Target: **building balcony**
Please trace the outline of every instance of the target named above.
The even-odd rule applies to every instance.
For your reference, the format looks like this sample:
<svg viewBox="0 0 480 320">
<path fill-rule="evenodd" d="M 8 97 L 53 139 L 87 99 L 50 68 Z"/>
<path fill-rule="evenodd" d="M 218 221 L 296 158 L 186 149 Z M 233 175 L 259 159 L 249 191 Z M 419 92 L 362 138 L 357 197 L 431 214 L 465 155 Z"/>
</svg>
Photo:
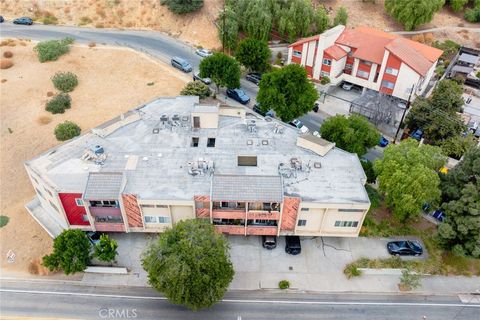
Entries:
<svg viewBox="0 0 480 320">
<path fill-rule="evenodd" d="M 263 220 L 279 220 L 280 218 L 280 212 L 278 211 L 255 210 L 254 210 L 252 210 L 247 213 L 247 219 L 258 220 L 256 219 Z"/>
<path fill-rule="evenodd" d="M 94 224 L 96 231 L 105 232 L 125 232 L 125 225 L 122 223 L 107 223 L 95 222 Z"/>
<path fill-rule="evenodd" d="M 91 207 L 93 206 L 89 207 L 89 210 L 93 217 L 94 216 L 121 216 L 121 212 L 120 208 L 114 207 Z"/>
<path fill-rule="evenodd" d="M 245 235 L 245 228 L 244 226 L 224 225 L 215 225 L 215 228 L 216 232 L 225 234 L 240 235 Z"/>
<path fill-rule="evenodd" d="M 270 235 L 274 236 L 277 235 L 278 230 L 277 226 L 248 226 L 247 229 L 247 235 Z"/>
<path fill-rule="evenodd" d="M 212 212 L 212 218 L 217 219 L 245 219 L 245 209 L 240 210 L 234 209 L 214 209 Z"/>
</svg>

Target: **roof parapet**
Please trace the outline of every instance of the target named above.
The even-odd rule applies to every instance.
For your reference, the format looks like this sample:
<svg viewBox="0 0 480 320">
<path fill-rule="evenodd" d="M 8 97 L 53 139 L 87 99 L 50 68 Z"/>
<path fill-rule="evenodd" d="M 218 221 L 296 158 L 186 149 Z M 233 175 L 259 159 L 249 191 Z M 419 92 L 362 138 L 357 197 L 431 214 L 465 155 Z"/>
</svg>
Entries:
<svg viewBox="0 0 480 320">
<path fill-rule="evenodd" d="M 301 136 L 298 136 L 296 145 L 298 146 L 314 152 L 315 153 L 323 157 L 324 156 L 334 147 L 335 147 L 335 143 L 330 142 L 322 138 L 311 135 L 305 135 Z"/>
</svg>

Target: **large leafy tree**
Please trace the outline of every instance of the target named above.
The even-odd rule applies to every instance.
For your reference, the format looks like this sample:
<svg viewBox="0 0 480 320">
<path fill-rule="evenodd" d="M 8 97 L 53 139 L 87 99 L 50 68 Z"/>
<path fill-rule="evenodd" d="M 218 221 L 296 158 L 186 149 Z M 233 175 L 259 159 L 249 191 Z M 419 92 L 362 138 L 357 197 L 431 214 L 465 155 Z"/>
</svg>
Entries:
<svg viewBox="0 0 480 320">
<path fill-rule="evenodd" d="M 218 24 L 219 26 L 219 37 L 225 49 L 235 50 L 237 45 L 240 26 L 239 25 L 239 18 L 235 10 L 233 10 L 230 6 L 226 6 L 224 11 L 220 13 Z"/>
<path fill-rule="evenodd" d="M 277 115 L 284 121 L 289 121 L 304 114 L 312 109 L 316 100 L 318 99 L 318 93 L 312 83 L 308 80 L 306 70 L 302 67 L 296 64 L 290 64 L 283 68 L 264 74 L 260 83 L 257 99 L 263 111 L 273 109 Z"/>
<path fill-rule="evenodd" d="M 273 21 L 272 17 L 272 13 L 269 9 L 269 5 L 267 1 L 248 1 L 246 8 L 246 10 L 242 16 L 246 18 L 243 22 L 243 29 L 247 32 L 248 36 L 259 40 L 268 41 L 272 26 Z"/>
<path fill-rule="evenodd" d="M 101 261 L 110 262 L 114 261 L 117 254 L 117 252 L 118 244 L 116 240 L 112 239 L 107 235 L 103 233 L 100 237 L 100 241 L 95 245 L 94 250 L 94 256 L 96 257 Z"/>
<path fill-rule="evenodd" d="M 402 24 L 407 31 L 414 30 L 415 28 L 432 20 L 434 14 L 443 7 L 445 0 L 385 0 L 385 7 L 387 12 L 395 19 Z"/>
<path fill-rule="evenodd" d="M 334 19 L 333 24 L 335 26 L 339 25 L 343 25 L 346 26 L 348 18 L 348 13 L 345 7 L 340 7 Z"/>
<path fill-rule="evenodd" d="M 285 2 L 281 9 L 278 12 L 278 23 L 277 28 L 278 32 L 287 37 L 288 37 L 289 41 L 294 41 L 296 38 L 306 36 L 310 30 L 311 25 L 314 20 L 314 13 L 311 1 L 305 0 L 291 0 Z"/>
<path fill-rule="evenodd" d="M 464 103 L 462 96 L 463 91 L 461 85 L 452 80 L 446 79 L 441 81 L 440 81 L 433 91 L 431 98 L 431 102 L 435 108 L 437 108 L 447 112 L 460 112 Z"/>
<path fill-rule="evenodd" d="M 337 115 L 326 120 L 321 126 L 320 130 L 322 138 L 336 143 L 336 146 L 349 152 L 356 153 L 360 156 L 366 153 L 368 148 L 370 148 L 378 144 L 381 136 L 377 129 L 365 118 L 359 115 L 352 115 L 347 118 L 343 115 Z"/>
<path fill-rule="evenodd" d="M 238 62 L 234 58 L 230 57 L 225 54 L 221 53 L 215 53 L 210 56 L 203 59 L 200 64 L 200 75 L 202 78 L 209 77 L 216 85 L 218 92 L 220 87 L 235 88 L 240 87 L 240 67 Z"/>
<path fill-rule="evenodd" d="M 163 5 L 167 5 L 170 11 L 177 14 L 183 14 L 199 10 L 203 7 L 204 1 L 202 0 L 162 0 L 159 2 Z"/>
<path fill-rule="evenodd" d="M 51 271 L 57 271 L 62 270 L 66 275 L 78 272 L 84 271 L 90 261 L 90 253 L 91 245 L 89 240 L 83 231 L 74 229 L 64 231 L 54 239 L 53 248 L 53 253 L 43 257 L 43 265 Z"/>
<path fill-rule="evenodd" d="M 391 145 L 387 147 L 384 153 L 384 158 L 375 162 L 374 166 L 379 180 L 379 189 L 385 196 L 385 200 L 388 207 L 393 210 L 394 217 L 401 222 L 405 223 L 411 219 L 419 215 L 421 208 L 424 203 L 429 203 L 434 204 L 439 202 L 441 193 L 440 190 L 440 179 L 437 172 L 446 162 L 446 158 L 441 153 L 440 148 L 427 145 L 419 145 L 417 141 L 412 139 L 408 139 L 397 145 Z"/>
<path fill-rule="evenodd" d="M 317 10 L 315 11 L 314 18 L 316 33 L 322 33 L 328 29 L 329 23 L 329 18 L 327 13 L 324 7 L 322 6 L 318 6 Z"/>
<path fill-rule="evenodd" d="M 464 6 L 470 1 L 468 0 L 449 0 L 450 7 L 451 7 L 453 11 L 457 12 L 463 10 Z"/>
<path fill-rule="evenodd" d="M 237 51 L 235 56 L 238 61 L 247 68 L 253 71 L 263 71 L 267 69 L 269 65 L 269 61 L 271 56 L 271 52 L 266 42 L 258 40 L 251 38 L 247 38 L 239 43 Z"/>
<path fill-rule="evenodd" d="M 161 234 L 156 242 L 152 243 L 143 254 L 142 264 L 148 275 L 148 281 L 154 288 L 163 293 L 171 302 L 184 305 L 191 309 L 196 310 L 211 306 L 222 298 L 233 278 L 234 272 L 228 253 L 228 245 L 224 236 L 216 233 L 213 225 L 200 219 L 193 219 L 179 222 L 172 228 Z"/>
</svg>

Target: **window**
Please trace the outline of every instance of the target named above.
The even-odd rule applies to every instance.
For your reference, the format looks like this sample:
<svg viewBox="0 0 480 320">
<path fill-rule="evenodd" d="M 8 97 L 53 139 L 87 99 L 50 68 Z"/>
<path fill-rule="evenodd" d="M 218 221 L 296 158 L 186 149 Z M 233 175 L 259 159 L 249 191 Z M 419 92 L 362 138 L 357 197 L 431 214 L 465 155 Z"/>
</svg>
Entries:
<svg viewBox="0 0 480 320">
<path fill-rule="evenodd" d="M 338 212 L 362 212 L 366 209 L 338 209 Z"/>
<path fill-rule="evenodd" d="M 345 69 L 353 69 L 353 65 L 351 64 L 346 64 Z"/>
<path fill-rule="evenodd" d="M 341 223 L 341 221 L 335 221 L 335 222 L 334 226 L 337 227 L 339 227 Z"/>
<path fill-rule="evenodd" d="M 360 63 L 364 64 L 369 66 L 373 64 L 372 63 L 368 61 L 362 60 L 360 60 Z"/>
<path fill-rule="evenodd" d="M 158 218 L 158 222 L 161 223 L 170 223 L 170 218 L 168 217 L 163 216 L 159 216 Z"/>
<path fill-rule="evenodd" d="M 199 143 L 199 137 L 192 137 L 192 141 L 191 146 L 194 147 L 198 147 Z"/>
<path fill-rule="evenodd" d="M 301 208 L 301 211 L 309 211 L 309 208 Z"/>
<path fill-rule="evenodd" d="M 122 217 L 120 216 L 96 216 L 95 218 L 95 222 L 106 223 L 122 223 L 123 221 Z"/>
<path fill-rule="evenodd" d="M 257 156 L 237 156 L 238 166 L 257 166 Z"/>
<path fill-rule="evenodd" d="M 82 199 L 80 198 L 76 198 L 75 201 L 77 206 L 84 206 L 84 203 Z"/>
<path fill-rule="evenodd" d="M 155 205 L 156 208 L 166 208 L 169 206 L 165 205 Z"/>
<path fill-rule="evenodd" d="M 194 116 L 193 119 L 193 128 L 200 128 L 200 117 L 198 116 Z"/>
<path fill-rule="evenodd" d="M 321 77 L 329 77 L 330 75 L 330 73 L 328 72 L 321 71 Z"/>
<path fill-rule="evenodd" d="M 144 208 L 154 208 L 155 206 L 156 205 L 146 204 L 142 204 L 141 207 Z"/>
<path fill-rule="evenodd" d="M 385 73 L 390 74 L 396 76 L 398 75 L 398 69 L 394 69 L 394 68 L 387 67 L 385 71 Z"/>
<path fill-rule="evenodd" d="M 306 226 L 306 222 L 308 221 L 304 220 L 298 220 L 297 226 Z"/>
<path fill-rule="evenodd" d="M 351 227 L 356 228 L 358 225 L 358 221 L 335 221 L 334 226 L 337 227 Z"/>
<path fill-rule="evenodd" d="M 359 77 L 363 78 L 368 79 L 369 75 L 369 72 L 364 71 L 362 70 L 358 70 L 357 73 L 357 77 Z"/>
<path fill-rule="evenodd" d="M 90 206 L 93 207 L 118 207 L 118 202 L 114 200 L 107 200 L 105 201 L 90 201 Z"/>
<path fill-rule="evenodd" d="M 207 143 L 207 147 L 215 147 L 215 140 L 217 139 L 213 138 L 208 138 Z"/>
<path fill-rule="evenodd" d="M 89 221 L 88 216 L 85 214 L 86 215 L 82 215 L 82 221 L 87 222 Z"/>
<path fill-rule="evenodd" d="M 144 217 L 145 223 L 157 223 L 157 217 L 153 216 L 146 216 Z"/>
<path fill-rule="evenodd" d="M 384 80 L 383 79 L 381 86 L 385 88 L 392 89 L 394 88 L 394 83 Z"/>
<path fill-rule="evenodd" d="M 331 61 L 330 59 L 323 59 L 323 64 L 326 65 L 330 66 L 332 62 Z"/>
<path fill-rule="evenodd" d="M 302 53 L 301 51 L 293 50 L 293 56 L 300 58 L 301 58 L 302 54 Z"/>
</svg>

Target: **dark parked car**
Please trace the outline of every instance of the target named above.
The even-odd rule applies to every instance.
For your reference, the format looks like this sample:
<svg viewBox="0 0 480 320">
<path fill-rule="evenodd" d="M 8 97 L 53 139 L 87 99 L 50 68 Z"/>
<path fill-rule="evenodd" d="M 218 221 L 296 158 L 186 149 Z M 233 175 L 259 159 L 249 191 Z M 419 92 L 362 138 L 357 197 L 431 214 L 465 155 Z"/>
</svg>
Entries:
<svg viewBox="0 0 480 320">
<path fill-rule="evenodd" d="M 277 245 L 277 237 L 273 236 L 262 236 L 262 246 L 267 249 L 270 250 L 275 249 Z"/>
<path fill-rule="evenodd" d="M 100 242 L 100 239 L 101 233 L 97 232 L 90 231 L 86 232 L 86 234 L 92 245 L 95 245 Z"/>
<path fill-rule="evenodd" d="M 23 17 L 15 19 L 13 21 L 14 24 L 28 25 L 32 25 L 33 24 L 33 20 L 30 18 L 26 17 Z"/>
<path fill-rule="evenodd" d="M 396 241 L 388 242 L 387 245 L 387 249 L 390 254 L 395 255 L 411 255 L 418 256 L 422 254 L 423 250 L 421 246 L 417 241 L 403 240 L 401 241 Z"/>
<path fill-rule="evenodd" d="M 253 107 L 253 111 L 254 111 L 259 114 L 265 117 L 265 116 L 274 117 L 274 112 L 271 110 L 265 112 L 260 108 L 260 104 L 258 103 L 259 102 L 255 103 Z"/>
<path fill-rule="evenodd" d="M 3 23 L 4 21 L 4 20 L 3 16 L 0 16 L 0 23 Z"/>
<path fill-rule="evenodd" d="M 206 84 L 206 85 L 210 85 L 211 83 L 211 79 L 207 77 L 208 78 L 201 78 L 199 74 L 199 72 L 195 72 L 193 76 L 193 79 L 194 81 L 198 80 Z"/>
<path fill-rule="evenodd" d="M 409 136 L 419 141 L 422 139 L 423 135 L 423 131 L 420 129 L 418 129 L 416 130 Z"/>
<path fill-rule="evenodd" d="M 317 103 L 315 103 L 313 109 L 312 110 L 317 113 L 319 110 L 319 104 Z"/>
<path fill-rule="evenodd" d="M 389 141 L 383 136 L 381 136 L 380 140 L 378 145 L 381 147 L 386 147 L 389 143 Z"/>
<path fill-rule="evenodd" d="M 260 73 L 248 73 L 246 76 L 246 80 L 247 80 L 254 83 L 254 84 L 259 85 L 259 83 L 262 77 L 262 74 Z"/>
<path fill-rule="evenodd" d="M 438 209 L 436 210 L 432 213 L 432 215 L 433 217 L 440 222 L 443 222 L 445 219 L 445 214 L 442 210 Z"/>
<path fill-rule="evenodd" d="M 250 101 L 250 97 L 241 89 L 227 89 L 226 94 L 227 92 L 227 96 L 241 103 L 242 104 L 248 104 Z"/>
<path fill-rule="evenodd" d="M 297 236 L 286 236 L 286 239 L 285 252 L 292 255 L 297 255 L 301 253 L 301 247 L 300 238 Z"/>
<path fill-rule="evenodd" d="M 187 73 L 192 71 L 193 69 L 192 67 L 185 59 L 177 57 L 173 57 L 171 60 L 171 62 L 172 66 L 182 71 Z"/>
</svg>

